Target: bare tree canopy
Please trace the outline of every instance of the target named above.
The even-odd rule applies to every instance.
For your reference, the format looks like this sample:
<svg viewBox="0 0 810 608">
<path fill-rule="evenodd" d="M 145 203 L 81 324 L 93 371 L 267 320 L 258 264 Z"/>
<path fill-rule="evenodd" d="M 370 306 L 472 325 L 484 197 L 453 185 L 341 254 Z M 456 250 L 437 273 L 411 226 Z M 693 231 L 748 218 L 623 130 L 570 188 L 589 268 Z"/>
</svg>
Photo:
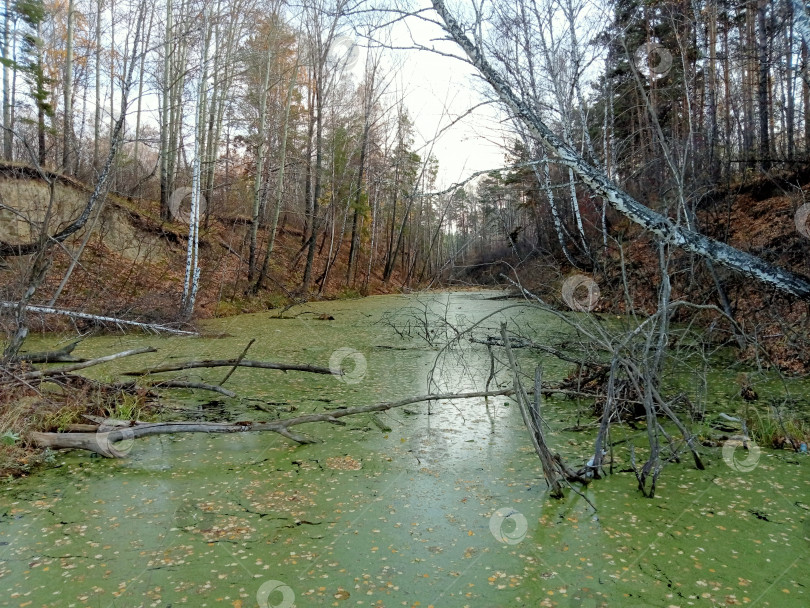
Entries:
<svg viewBox="0 0 810 608">
<path fill-rule="evenodd" d="M 804 300 L 810 301 L 810 281 L 803 277 L 774 266 L 757 257 L 673 223 L 670 219 L 642 204 L 612 183 L 604 174 L 586 162 L 584 158 L 559 138 L 541 119 L 534 109 L 518 96 L 488 61 L 480 45 L 473 42 L 459 23 L 449 11 L 444 0 L 432 0 L 433 7 L 439 15 L 450 38 L 459 45 L 474 66 L 497 94 L 501 100 L 547 147 L 558 162 L 570 168 L 590 187 L 605 198 L 613 208 L 663 241 L 700 255 Z"/>
</svg>

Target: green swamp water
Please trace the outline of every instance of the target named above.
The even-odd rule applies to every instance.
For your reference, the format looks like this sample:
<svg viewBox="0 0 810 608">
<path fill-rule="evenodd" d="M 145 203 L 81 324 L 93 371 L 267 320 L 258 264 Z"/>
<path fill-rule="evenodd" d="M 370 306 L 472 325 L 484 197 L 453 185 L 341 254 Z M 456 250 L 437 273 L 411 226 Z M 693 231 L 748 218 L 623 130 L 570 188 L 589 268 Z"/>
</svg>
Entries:
<svg viewBox="0 0 810 608">
<path fill-rule="evenodd" d="M 373 606 L 500 607 L 523 606 L 810 606 L 810 456 L 763 450 L 753 470 L 744 473 L 725 464 L 719 449 L 704 451 L 707 471 L 696 471 L 688 457 L 663 469 L 655 500 L 641 498 L 632 472 L 618 472 L 585 490 L 598 512 L 572 491 L 562 500 L 548 499 L 539 464 L 517 409 L 507 398 L 434 403 L 414 405 L 379 415 L 392 429 L 383 433 L 365 417 L 348 418 L 345 428 L 321 423 L 296 428 L 322 440 L 318 445 L 296 446 L 274 433 L 161 436 L 136 441 L 126 460 L 104 460 L 83 452 L 57 454 L 56 467 L 0 486 L 0 605 L 43 607 L 228 606 L 237 607 Z M 98 355 L 149 344 L 160 351 L 91 370 L 98 378 L 171 360 L 235 357 L 254 336 L 249 358 L 326 366 L 337 348 L 352 348 L 363 354 L 368 369 L 354 368 L 351 385 L 331 376 L 239 368 L 225 385 L 248 397 L 298 406 L 289 416 L 422 394 L 437 351 L 416 340 L 403 340 L 378 320 L 416 302 L 413 297 L 384 296 L 355 301 L 327 302 L 290 310 L 297 318 L 276 320 L 274 311 L 205 323 L 207 332 L 228 334 L 219 338 L 96 337 L 85 341 L 77 354 Z M 551 444 L 577 466 L 587 460 L 592 435 L 565 431 L 578 404 L 556 397 L 543 404 Z M 449 390 L 471 390 L 473 376 L 482 385 L 489 369 L 483 346 L 459 360 L 449 358 L 436 375 Z M 460 324 L 504 306 L 480 292 L 437 295 L 436 307 Z M 212 396 L 188 393 L 174 404 L 232 420 L 266 419 L 247 399 L 205 405 Z M 502 315 L 552 337 L 564 330 L 557 318 L 513 307 Z M 734 409 L 732 396 L 738 388 L 715 369 L 708 401 Z M 547 380 L 560 379 L 567 367 L 543 358 Z M 219 382 L 228 371 L 196 370 L 190 376 Z M 615 452 L 617 470 L 627 468 L 628 453 L 621 445 Z M 336 317 L 331 322 L 316 319 L 324 311 Z M 497 335 L 498 316 L 486 323 Z"/>
</svg>

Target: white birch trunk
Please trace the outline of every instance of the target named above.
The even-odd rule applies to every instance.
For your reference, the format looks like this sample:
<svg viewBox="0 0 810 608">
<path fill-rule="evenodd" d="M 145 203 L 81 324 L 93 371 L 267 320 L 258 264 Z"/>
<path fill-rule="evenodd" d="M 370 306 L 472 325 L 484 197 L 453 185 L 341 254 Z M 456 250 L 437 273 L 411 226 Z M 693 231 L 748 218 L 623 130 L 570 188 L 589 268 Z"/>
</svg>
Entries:
<svg viewBox="0 0 810 608">
<path fill-rule="evenodd" d="M 4 158 L 9 161 L 13 160 L 12 122 L 11 111 L 13 100 L 11 94 L 11 80 L 12 82 L 9 51 L 10 53 L 10 47 L 9 43 L 11 38 L 10 34 L 11 22 L 10 16 L 11 8 L 11 0 L 6 0 L 4 6 L 4 22 L 2 56 L 6 60 L 3 65 L 3 122 L 4 126 L 3 143 Z"/>
<path fill-rule="evenodd" d="M 208 43 L 210 39 L 206 36 L 204 46 L 202 50 L 202 67 L 199 82 L 195 107 L 194 153 L 192 175 L 191 209 L 189 219 L 189 234 L 183 296 L 182 311 L 184 317 L 188 319 L 192 316 L 199 284 L 200 269 L 199 264 L 199 219 L 201 178 L 200 149 L 201 140 L 204 135 L 207 91 L 209 51 Z M 209 12 L 208 4 L 204 7 L 203 32 L 207 31 Z"/>
<path fill-rule="evenodd" d="M 501 99 L 529 129 L 538 138 L 558 157 L 560 163 L 573 169 L 583 182 L 605 198 L 613 208 L 663 241 L 710 259 L 766 284 L 810 302 L 810 280 L 772 265 L 757 257 L 673 223 L 670 219 L 641 204 L 614 184 L 602 173 L 590 165 L 575 151 L 567 145 L 542 121 L 533 108 L 517 96 L 484 56 L 483 51 L 471 41 L 447 9 L 444 0 L 432 0 L 433 6 L 443 21 L 446 30 Z"/>
<path fill-rule="evenodd" d="M 68 5 L 66 44 L 66 57 L 64 71 L 64 110 L 63 133 L 63 156 L 62 160 L 63 170 L 69 174 L 71 165 L 71 156 L 73 145 L 73 140 L 72 135 L 73 131 L 72 124 L 73 117 L 72 104 L 73 85 L 74 9 L 74 0 L 69 0 Z"/>
</svg>

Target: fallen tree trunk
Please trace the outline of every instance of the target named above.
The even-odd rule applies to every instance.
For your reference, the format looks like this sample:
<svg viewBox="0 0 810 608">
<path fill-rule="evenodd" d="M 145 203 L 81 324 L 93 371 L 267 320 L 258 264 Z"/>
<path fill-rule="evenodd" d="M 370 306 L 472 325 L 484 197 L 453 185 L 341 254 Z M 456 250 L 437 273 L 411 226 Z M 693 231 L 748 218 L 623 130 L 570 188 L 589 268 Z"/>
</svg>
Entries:
<svg viewBox="0 0 810 608">
<path fill-rule="evenodd" d="M 300 444 L 315 443 L 315 440 L 290 431 L 290 427 L 316 422 L 329 422 L 335 424 L 343 424 L 340 418 L 353 415 L 384 411 L 416 403 L 429 401 L 499 396 L 507 396 L 513 394 L 512 388 L 495 391 L 488 391 L 424 395 L 395 401 L 335 410 L 327 413 L 311 414 L 270 422 L 260 422 L 242 421 L 234 423 L 194 422 L 170 422 L 148 423 L 132 422 L 130 426 L 105 430 L 105 425 L 100 425 L 98 432 L 60 433 L 33 432 L 28 437 L 33 445 L 43 448 L 60 449 L 82 449 L 91 451 L 110 458 L 122 458 L 127 454 L 114 447 L 119 442 L 154 435 L 181 433 L 235 433 L 265 431 L 275 432 Z M 121 421 L 113 421 L 116 425 L 120 425 Z"/>
<path fill-rule="evenodd" d="M 42 306 L 29 306 L 24 307 L 27 311 L 43 314 L 49 314 L 65 316 L 72 318 L 88 320 L 103 324 L 108 324 L 129 326 L 157 333 L 169 333 L 179 335 L 186 335 L 195 336 L 199 334 L 194 331 L 176 329 L 165 325 L 139 322 L 112 317 L 79 312 Z M 0 308 L 14 308 L 18 306 L 18 303 L 0 301 Z"/>
<path fill-rule="evenodd" d="M 21 378 L 28 380 L 69 373 L 114 360 L 125 357 L 139 354 L 157 352 L 157 349 L 150 347 L 144 347 L 133 349 L 82 362 L 62 367 L 45 370 L 38 370 L 25 373 Z"/>
<path fill-rule="evenodd" d="M 584 158 L 555 134 L 543 121 L 533 105 L 517 95 L 497 70 L 490 64 L 478 39 L 474 42 L 467 35 L 464 29 L 450 13 L 444 0 L 431 0 L 434 10 L 439 14 L 444 28 L 451 38 L 465 53 L 469 60 L 502 101 L 538 140 L 544 144 L 556 157 L 556 162 L 573 170 L 587 186 L 604 198 L 612 208 L 646 230 L 653 233 L 659 241 L 671 244 L 725 266 L 806 301 L 810 301 L 810 279 L 774 266 L 760 258 L 737 249 L 723 242 L 715 240 L 675 223 L 669 218 L 645 206 L 616 185 L 601 171 L 587 163 Z M 806 21 L 796 20 L 801 24 Z"/>
<path fill-rule="evenodd" d="M 32 363 L 48 363 L 63 362 L 75 363 L 87 361 L 85 359 L 77 358 L 72 356 L 71 353 L 82 340 L 77 340 L 60 349 L 49 351 L 30 353 L 22 353 L 18 355 L 17 360 Z"/>
<path fill-rule="evenodd" d="M 286 371 L 298 371 L 322 374 L 330 374 L 334 372 L 328 368 L 308 365 L 288 364 L 239 359 L 234 359 L 194 361 L 179 363 L 169 363 L 155 367 L 132 372 L 126 372 L 122 375 L 136 376 L 173 371 L 179 371 L 198 368 L 229 367 L 245 367 Z"/>
</svg>

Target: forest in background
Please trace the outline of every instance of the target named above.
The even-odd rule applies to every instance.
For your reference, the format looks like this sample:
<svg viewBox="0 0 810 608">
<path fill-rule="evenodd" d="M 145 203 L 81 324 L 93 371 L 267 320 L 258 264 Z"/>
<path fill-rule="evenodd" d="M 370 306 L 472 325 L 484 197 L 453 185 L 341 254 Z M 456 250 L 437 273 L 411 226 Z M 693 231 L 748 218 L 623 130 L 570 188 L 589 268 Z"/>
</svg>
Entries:
<svg viewBox="0 0 810 608">
<path fill-rule="evenodd" d="M 402 45 L 391 40 L 393 24 L 426 8 L 401 2 L 375 6 L 341 0 L 303 2 L 171 0 L 146 7 L 138 2 L 6 2 L 2 30 L 4 179 L 37 174 L 52 194 L 64 178 L 87 185 L 89 201 L 72 206 L 49 194 L 29 204 L 4 198 L 0 212 L 2 252 L 7 261 L 4 301 L 53 305 L 75 270 L 104 285 L 115 274 L 116 246 L 99 244 L 92 264 L 80 260 L 93 252 L 91 235 L 114 196 L 146 234 L 158 234 L 186 260 L 159 274 L 144 266 L 148 275 L 169 277 L 176 290 L 149 301 L 156 319 L 190 319 L 200 283 L 214 288 L 206 261 L 234 258 L 218 276 L 218 298 L 230 293 L 231 311 L 253 309 L 246 301 L 265 290 L 294 298 L 497 280 L 504 270 L 526 270 L 525 281 L 552 293 L 571 272 L 591 273 L 604 292 L 602 309 L 652 311 L 662 274 L 654 243 L 548 151 L 523 122 L 503 112 L 504 166 L 435 192 L 439 160 L 416 137 L 417 128 L 396 75 Z M 509 86 L 533 107 L 558 138 L 629 195 L 677 223 L 800 274 L 806 273 L 807 228 L 794 221 L 805 200 L 810 139 L 810 89 L 805 6 L 796 2 L 608 2 L 598 7 L 578 0 L 553 0 L 509 5 L 494 2 L 479 13 L 458 7 L 476 41 Z M 790 326 L 807 315 L 800 303 L 741 279 L 736 273 L 675 250 L 674 289 L 699 302 L 713 304 L 744 325 L 751 316 L 754 330 L 767 335 L 779 320 L 759 318 L 776 310 Z M 429 43 L 415 39 L 405 51 L 424 51 Z M 783 335 L 792 353 L 804 339 Z M 124 314 L 127 302 L 115 302 L 114 311 Z M 496 94 L 482 90 L 485 101 L 496 102 Z M 5 323 L 12 335 L 20 318 Z M 774 198 L 773 209 L 754 205 Z M 69 304 L 81 306 L 80 290 Z"/>
</svg>

